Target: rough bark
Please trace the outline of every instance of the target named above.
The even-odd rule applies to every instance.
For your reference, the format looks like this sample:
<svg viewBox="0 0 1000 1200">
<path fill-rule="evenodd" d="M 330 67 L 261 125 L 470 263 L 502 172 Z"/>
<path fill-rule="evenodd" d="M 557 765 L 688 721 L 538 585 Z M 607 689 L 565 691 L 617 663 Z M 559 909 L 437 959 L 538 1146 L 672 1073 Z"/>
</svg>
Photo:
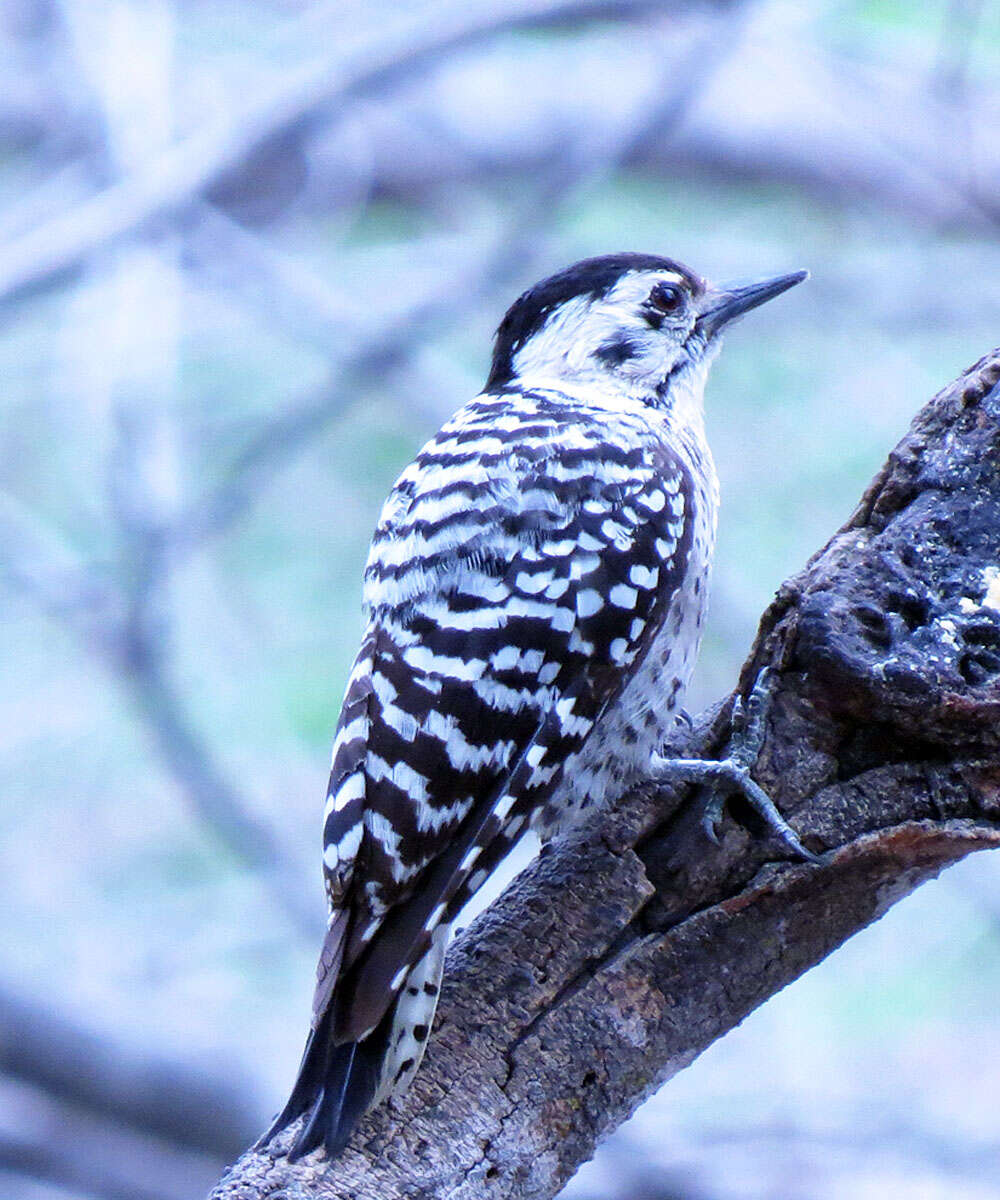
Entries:
<svg viewBox="0 0 1000 1200">
<path fill-rule="evenodd" d="M 844 527 L 780 592 L 765 614 L 739 684 L 745 694 L 763 665 L 775 668 L 778 690 L 756 774 L 822 862 L 791 862 L 775 845 L 728 819 L 719 846 L 701 834 L 689 791 L 639 790 L 620 809 L 543 854 L 451 948 L 437 1027 L 423 1067 L 410 1094 L 370 1115 L 341 1159 L 331 1166 L 318 1155 L 290 1167 L 275 1148 L 245 1154 L 213 1192 L 213 1199 L 446 1197 L 490 1200 L 552 1197 L 598 1143 L 656 1089 L 755 1008 L 919 885 L 972 850 L 1000 845 L 1000 349 L 987 356 L 925 406 Z M 678 750 L 714 757 L 724 748 L 732 697 L 699 720 Z"/>
</svg>

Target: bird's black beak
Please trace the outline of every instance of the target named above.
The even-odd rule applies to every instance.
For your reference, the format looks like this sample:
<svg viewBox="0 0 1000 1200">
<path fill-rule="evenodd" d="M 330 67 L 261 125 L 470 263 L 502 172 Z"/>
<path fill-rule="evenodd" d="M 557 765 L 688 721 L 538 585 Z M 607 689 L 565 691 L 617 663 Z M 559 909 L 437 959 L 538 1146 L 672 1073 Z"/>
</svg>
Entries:
<svg viewBox="0 0 1000 1200">
<path fill-rule="evenodd" d="M 696 321 L 696 328 L 708 340 L 739 316 L 768 301 L 808 278 L 810 272 L 804 270 L 743 285 L 729 285 L 709 286 L 701 302 L 701 310 Z"/>
</svg>

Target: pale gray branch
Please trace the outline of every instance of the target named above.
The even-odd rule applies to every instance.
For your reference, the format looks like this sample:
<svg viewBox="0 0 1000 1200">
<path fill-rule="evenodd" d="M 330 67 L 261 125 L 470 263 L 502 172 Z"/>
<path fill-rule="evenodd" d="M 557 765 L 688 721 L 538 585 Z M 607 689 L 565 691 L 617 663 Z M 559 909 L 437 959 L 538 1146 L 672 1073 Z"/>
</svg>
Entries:
<svg viewBox="0 0 1000 1200">
<path fill-rule="evenodd" d="M 205 124 L 142 167 L 85 202 L 0 249 L 0 301 L 40 286 L 76 269 L 89 255 L 202 197 L 264 147 L 286 135 L 298 136 L 305 121 L 331 118 L 351 102 L 375 91 L 397 86 L 417 72 L 457 52 L 507 32 L 595 20 L 622 20 L 669 8 L 664 0 L 513 0 L 499 8 L 492 0 L 435 5 L 433 22 L 425 11 L 385 20 L 372 42 L 337 50 L 331 58 L 305 64 L 254 99 L 242 111 Z"/>
<path fill-rule="evenodd" d="M 48 616 L 70 628 L 86 651 L 95 655 L 133 701 L 138 718 L 156 750 L 204 826 L 243 863 L 254 871 L 269 889 L 276 909 L 285 912 L 304 938 L 312 940 L 323 931 L 321 904 L 305 887 L 307 872 L 264 820 L 252 814 L 250 803 L 229 781 L 170 680 L 165 645 L 166 628 L 160 608 L 164 586 L 161 541 L 157 529 L 132 529 L 127 550 L 132 560 L 127 563 L 87 564 L 63 544 L 49 526 L 11 498 L 0 495 L 0 544 L 3 564 L 0 576 Z"/>
</svg>

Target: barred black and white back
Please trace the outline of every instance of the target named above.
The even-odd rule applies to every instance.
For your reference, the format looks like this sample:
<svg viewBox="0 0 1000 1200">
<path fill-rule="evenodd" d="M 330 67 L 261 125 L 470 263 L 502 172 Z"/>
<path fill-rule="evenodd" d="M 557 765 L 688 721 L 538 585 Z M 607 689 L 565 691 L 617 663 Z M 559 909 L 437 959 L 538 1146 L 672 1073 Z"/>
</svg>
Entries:
<svg viewBox="0 0 1000 1200">
<path fill-rule="evenodd" d="M 362 1113 L 382 1096 L 406 1088 L 421 1060 L 435 1010 L 448 931 L 462 907 L 529 826 L 547 839 L 592 806 L 612 802 L 643 775 L 674 720 L 700 642 L 718 506 L 717 484 L 701 421 L 706 373 L 717 349 L 723 301 L 689 270 L 666 258 L 620 255 L 586 261 L 524 293 L 500 326 L 490 379 L 483 394 L 456 413 L 400 476 L 380 515 L 365 574 L 366 631 L 348 684 L 337 734 L 324 825 L 324 862 L 331 917 L 318 973 L 312 1030 L 293 1095 L 267 1137 L 305 1114 L 289 1157 L 298 1157 L 320 1146 L 339 1152 Z"/>
</svg>

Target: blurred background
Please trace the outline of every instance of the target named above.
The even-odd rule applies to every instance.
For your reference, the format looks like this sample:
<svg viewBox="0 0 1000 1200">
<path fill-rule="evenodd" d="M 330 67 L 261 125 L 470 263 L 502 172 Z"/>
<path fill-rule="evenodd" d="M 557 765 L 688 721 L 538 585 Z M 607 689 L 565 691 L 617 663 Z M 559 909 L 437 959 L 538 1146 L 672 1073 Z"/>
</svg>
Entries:
<svg viewBox="0 0 1000 1200">
<path fill-rule="evenodd" d="M 689 0 L 0 0 L 0 907 L 0 1195 L 8 1200 L 184 1200 L 199 1196 L 284 1100 L 301 1052 L 323 912 L 318 828 L 332 732 L 360 627 L 360 572 L 380 502 L 397 473 L 448 414 L 480 388 L 495 324 L 519 290 L 582 255 L 629 249 L 671 254 L 715 279 L 810 267 L 813 280 L 736 329 L 710 383 L 708 422 L 724 489 L 712 620 L 690 708 L 728 691 L 768 598 L 841 523 L 919 406 L 1000 338 L 1000 10 L 987 0 Z M 1000 863 L 981 856 L 926 887 L 758 1012 L 647 1103 L 566 1189 L 572 1200 L 814 1200 L 838 1197 L 1000 1197 Z"/>
</svg>

